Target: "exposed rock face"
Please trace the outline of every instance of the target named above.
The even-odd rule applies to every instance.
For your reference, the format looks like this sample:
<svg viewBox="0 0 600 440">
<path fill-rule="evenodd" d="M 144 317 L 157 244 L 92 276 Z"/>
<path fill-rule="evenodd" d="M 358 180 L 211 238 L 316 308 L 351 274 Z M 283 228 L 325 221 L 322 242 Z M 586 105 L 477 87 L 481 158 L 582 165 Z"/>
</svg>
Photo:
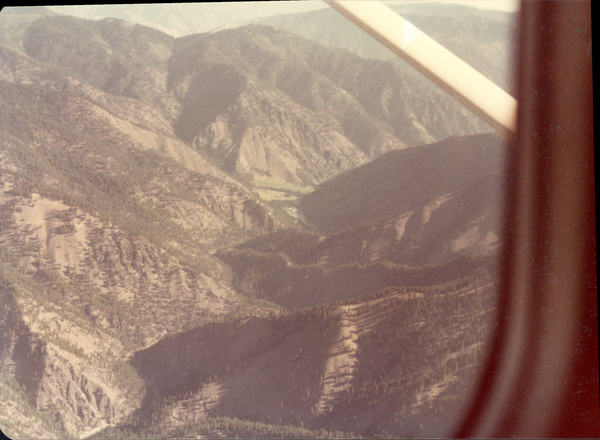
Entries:
<svg viewBox="0 0 600 440">
<path fill-rule="evenodd" d="M 327 127 L 316 128 L 322 123 L 308 111 L 282 95 L 275 100 L 267 98 L 259 100 L 250 94 L 240 97 L 240 109 L 226 119 L 222 116 L 207 126 L 194 140 L 194 145 L 201 151 L 207 152 L 222 161 L 226 170 L 243 175 L 248 174 L 260 177 L 269 177 L 279 181 L 300 185 L 304 185 L 325 180 L 336 175 L 342 170 L 350 169 L 368 161 L 367 155 L 355 148 L 354 144 L 337 131 L 328 131 Z M 243 113 L 263 111 L 264 124 L 237 132 L 238 138 L 233 136 L 228 126 L 244 127 Z"/>
<path fill-rule="evenodd" d="M 37 409 L 61 420 L 67 432 L 74 435 L 80 432 L 108 424 L 115 424 L 132 410 L 136 403 L 117 383 L 112 383 L 110 375 L 107 371 L 101 372 L 71 354 L 49 345 L 45 359 L 45 368 L 36 395 L 36 403 Z"/>
<path fill-rule="evenodd" d="M 364 59 L 314 43 L 271 27 L 250 26 L 244 28 L 186 37 L 176 41 L 170 64 L 169 86 L 183 102 L 183 108 L 175 126 L 177 134 L 216 159 L 233 173 L 272 177 L 285 182 L 311 184 L 321 182 L 344 170 L 350 169 L 390 150 L 403 148 L 442 139 L 452 133 L 474 133 L 487 129 L 449 98 L 409 77 L 391 63 Z"/>
<path fill-rule="evenodd" d="M 76 436 L 84 430 L 115 423 L 139 405 L 140 391 L 131 388 L 127 391 L 122 389 L 114 374 L 93 359 L 88 358 L 90 352 L 95 358 L 99 352 L 94 349 L 106 343 L 78 327 L 75 323 L 59 319 L 57 315 L 30 300 L 16 299 L 13 290 L 5 284 L 0 290 L 1 305 L 4 318 L 0 323 L 0 331 L 3 341 L 0 353 L 0 373 L 14 377 L 24 390 L 27 404 L 59 423 L 60 429 L 70 436 Z M 37 306 L 39 319 L 32 319 L 31 308 Z M 72 336 L 79 340 L 79 346 L 68 342 Z M 27 414 L 20 414 L 22 419 L 27 420 Z M 63 346 L 56 345 L 53 340 Z"/>
</svg>

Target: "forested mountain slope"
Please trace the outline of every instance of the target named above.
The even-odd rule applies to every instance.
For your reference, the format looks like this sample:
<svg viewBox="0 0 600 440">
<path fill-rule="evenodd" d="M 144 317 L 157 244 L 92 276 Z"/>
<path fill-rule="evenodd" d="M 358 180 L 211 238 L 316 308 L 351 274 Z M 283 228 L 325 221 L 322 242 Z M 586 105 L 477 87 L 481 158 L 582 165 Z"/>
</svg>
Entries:
<svg viewBox="0 0 600 440">
<path fill-rule="evenodd" d="M 481 210 L 486 206 L 492 207 L 498 204 L 487 195 L 485 182 L 493 180 L 503 172 L 506 144 L 500 136 L 488 134 L 464 137 L 450 137 L 438 143 L 389 153 L 364 166 L 342 174 L 320 185 L 316 191 L 303 198 L 300 205 L 300 211 L 308 222 L 325 231 L 334 232 L 380 218 L 401 215 L 438 200 L 449 201 L 475 185 L 482 194 L 478 196 L 469 195 L 467 199 L 475 210 Z M 499 184 L 494 182 L 490 189 L 494 193 Z M 477 214 L 469 212 L 469 216 Z"/>
<path fill-rule="evenodd" d="M 501 179 L 506 146 L 502 139 L 494 134 L 461 137 L 452 137 L 442 142 L 388 153 L 370 163 L 344 173 L 322 184 L 312 193 L 301 198 L 299 217 L 312 227 L 312 231 L 285 230 L 261 236 L 234 247 L 221 250 L 217 255 L 233 269 L 235 287 L 246 294 L 270 300 L 292 310 L 375 293 L 382 288 L 399 284 L 412 285 L 432 285 L 446 283 L 460 276 L 470 276 L 483 265 L 490 264 L 500 243 L 503 196 Z"/>
<path fill-rule="evenodd" d="M 278 222 L 254 194 L 174 136 L 160 97 L 156 102 L 151 98 L 161 91 L 152 90 L 141 96 L 148 85 L 133 81 L 109 82 L 112 72 L 89 78 L 83 68 L 97 62 L 99 66 L 109 65 L 116 49 L 99 48 L 87 62 L 68 34 L 60 48 L 61 36 L 49 36 L 46 32 L 73 32 L 68 26 L 48 27 L 43 18 L 24 30 L 22 44 L 3 44 L 0 89 L 0 169 L 2 284 L 2 373 L 15 378 L 27 397 L 19 417 L 10 420 L 17 432 L 28 434 L 27 404 L 42 410 L 71 436 L 118 420 L 134 408 L 141 392 L 135 391 L 137 374 L 124 363 L 130 353 L 168 334 L 231 314 L 266 313 L 270 306 L 255 307 L 231 290 L 229 268 L 209 254 L 211 249 L 278 228 Z M 99 37 L 84 34 L 96 25 L 68 18 L 82 34 L 79 42 Z M 128 66 L 141 79 L 141 72 L 151 67 Z M 25 54 L 33 48 L 38 59 Z M 132 73 L 114 68 L 126 77 Z M 41 432 L 52 432 L 46 424 Z M 22 355 L 32 350 L 36 356 Z"/>
<path fill-rule="evenodd" d="M 393 63 L 362 59 L 349 53 L 324 46 L 271 27 L 250 26 L 242 28 L 186 37 L 177 40 L 170 64 L 170 86 L 184 104 L 175 126 L 178 135 L 215 159 L 231 172 L 241 174 L 248 173 L 257 178 L 274 177 L 285 182 L 303 185 L 315 184 L 370 160 L 387 151 L 442 139 L 455 132 L 467 134 L 486 130 L 485 126 L 441 92 L 427 88 L 403 73 Z M 205 105 L 205 111 L 197 112 L 199 102 Z"/>
<path fill-rule="evenodd" d="M 482 358 L 494 308 L 502 146 L 497 136 L 479 133 L 489 129 L 453 101 L 388 61 L 370 60 L 262 24 L 176 38 L 150 28 L 115 19 L 85 20 L 34 9 L 0 14 L 0 393 L 0 427 L 13 437 L 44 438 L 216 435 L 314 437 L 424 435 L 447 422 Z"/>
</svg>

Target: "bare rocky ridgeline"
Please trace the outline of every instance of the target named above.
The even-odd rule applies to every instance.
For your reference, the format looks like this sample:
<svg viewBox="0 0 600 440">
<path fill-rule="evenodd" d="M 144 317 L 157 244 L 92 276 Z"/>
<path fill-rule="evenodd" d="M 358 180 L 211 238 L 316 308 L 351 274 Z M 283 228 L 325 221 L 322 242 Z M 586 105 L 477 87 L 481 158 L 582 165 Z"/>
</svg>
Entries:
<svg viewBox="0 0 600 440">
<path fill-rule="evenodd" d="M 448 98 L 388 61 L 364 59 L 272 27 L 256 25 L 176 39 L 155 30 L 113 19 L 94 21 L 42 14 L 43 8 L 0 15 L 0 388 L 0 428 L 14 438 L 241 436 L 252 437 L 328 437 L 390 435 L 434 436 L 451 425 L 483 359 L 495 305 L 502 143 L 494 134 L 474 135 L 488 129 Z"/>
</svg>

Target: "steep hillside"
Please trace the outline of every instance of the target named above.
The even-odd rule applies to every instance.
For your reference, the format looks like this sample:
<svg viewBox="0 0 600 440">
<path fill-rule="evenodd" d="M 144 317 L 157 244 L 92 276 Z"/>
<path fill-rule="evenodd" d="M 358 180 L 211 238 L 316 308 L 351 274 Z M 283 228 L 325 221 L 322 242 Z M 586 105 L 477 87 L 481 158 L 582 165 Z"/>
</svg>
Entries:
<svg viewBox="0 0 600 440">
<path fill-rule="evenodd" d="M 364 296 L 393 285 L 434 285 L 448 282 L 460 276 L 471 276 L 482 267 L 492 268 L 496 263 L 496 252 L 499 245 L 502 198 L 502 167 L 505 145 L 499 137 L 492 135 L 480 135 L 469 137 L 457 137 L 435 144 L 388 153 L 380 158 L 321 184 L 316 190 L 301 199 L 299 217 L 314 228 L 314 232 L 298 231 L 289 229 L 255 238 L 237 246 L 220 250 L 217 255 L 233 269 L 235 288 L 248 295 L 268 300 L 292 310 Z"/>
<path fill-rule="evenodd" d="M 361 59 L 346 52 L 338 51 L 271 27 L 251 26 L 207 35 L 190 36 L 177 40 L 170 66 L 170 86 L 183 103 L 183 109 L 175 126 L 177 134 L 217 160 L 230 172 L 249 173 L 257 177 L 272 177 L 295 184 L 314 184 L 361 164 L 387 151 L 441 139 L 452 133 L 475 133 L 487 128 L 439 91 L 430 90 L 403 74 L 391 63 Z M 205 105 L 205 111 L 197 112 L 200 105 Z"/>
<path fill-rule="evenodd" d="M 132 352 L 153 343 L 166 335 L 228 316 L 262 315 L 275 308 L 267 303 L 250 302 L 230 289 L 230 269 L 209 253 L 214 249 L 280 227 L 279 221 L 247 188 L 224 173 L 175 136 L 169 122 L 153 99 L 154 90 L 141 97 L 105 82 L 102 76 L 77 80 L 78 69 L 90 66 L 71 40 L 73 22 L 81 28 L 81 42 L 93 45 L 101 37 L 96 25 L 69 19 L 65 26 L 16 16 L 15 28 L 23 30 L 22 49 L 17 35 L 1 45 L 0 114 L 0 279 L 2 283 L 2 307 L 11 309 L 3 314 L 0 364 L 6 389 L 16 398 L 14 405 L 2 408 L 14 414 L 12 432 L 43 437 L 47 435 L 76 436 L 118 421 L 139 406 L 144 387 L 126 361 Z M 135 65 L 130 69 L 140 76 L 145 68 Z M 114 54 L 117 48 L 107 48 L 104 55 Z M 122 34 L 115 47 L 127 40 Z"/>
<path fill-rule="evenodd" d="M 117 421 L 136 406 L 135 375 L 122 363 L 133 349 L 143 347 L 170 333 L 230 314 L 265 313 L 244 301 L 228 285 L 228 269 L 208 253 L 208 248 L 226 240 L 240 240 L 245 233 L 272 227 L 266 210 L 245 189 L 235 182 L 188 170 L 166 155 L 131 147 L 118 150 L 119 134 L 115 129 L 113 142 L 96 143 L 93 129 L 77 132 L 75 122 L 67 129 L 44 113 L 42 104 L 24 124 L 3 126 L 2 169 L 0 197 L 1 222 L 0 245 L 2 267 L 0 275 L 8 290 L 5 297 L 16 303 L 15 321 L 7 322 L 3 336 L 22 320 L 24 336 L 7 336 L 9 345 L 0 358 L 10 372 L 23 370 L 31 374 L 35 363 L 30 357 L 17 354 L 34 351 L 40 371 L 33 376 L 15 375 L 19 384 L 26 387 L 28 403 L 60 422 L 69 435 Z M 75 99 L 54 109 L 63 118 L 66 112 L 88 127 L 102 128 L 102 119 L 78 110 Z M 125 379 L 119 379 L 120 365 L 124 368 Z M 44 96 L 37 95 L 31 100 L 44 102 Z M 15 105 L 12 112 L 28 110 Z M 152 163 L 157 174 L 148 175 Z M 3 93 L 3 99 L 10 100 L 9 93 Z M 118 389 L 129 391 L 123 396 Z"/>
<path fill-rule="evenodd" d="M 0 15 L 0 394 L 0 425 L 10 436 L 34 438 L 173 436 L 351 437 L 355 435 L 423 435 L 446 426 L 442 414 L 450 417 L 481 360 L 494 302 L 502 142 L 493 135 L 466 135 L 488 129 L 453 102 L 388 62 L 364 59 L 268 26 L 251 26 L 176 39 L 156 30 L 114 19 L 91 21 L 33 10 Z"/>
<path fill-rule="evenodd" d="M 239 418 L 238 430 L 247 433 L 256 422 L 296 427 L 296 437 L 303 434 L 302 428 L 327 430 L 367 436 L 382 435 L 429 435 L 449 429 L 459 412 L 461 399 L 470 392 L 477 366 L 484 354 L 484 344 L 490 329 L 490 317 L 494 310 L 494 298 L 490 275 L 482 272 L 477 278 L 465 278 L 463 282 L 428 288 L 397 287 L 388 289 L 367 299 L 309 309 L 277 317 L 244 320 L 205 326 L 165 340 L 137 354 L 132 361 L 149 388 L 140 414 L 117 428 L 107 429 L 98 435 L 103 438 L 118 438 L 125 433 L 132 438 L 150 433 L 162 437 L 184 432 L 188 435 L 204 434 L 211 421 L 215 427 L 225 417 Z M 222 435 L 231 435 L 231 428 Z"/>
<path fill-rule="evenodd" d="M 432 212 L 463 194 L 466 198 L 461 204 L 468 203 L 471 207 L 466 214 L 471 218 L 484 209 L 482 203 L 489 203 L 489 208 L 498 204 L 488 196 L 498 195 L 499 183 L 496 176 L 503 174 L 505 151 L 505 143 L 501 137 L 487 134 L 467 137 L 451 137 L 438 143 L 389 153 L 364 166 L 343 174 L 320 185 L 316 191 L 303 198 L 300 205 L 300 211 L 308 223 L 328 232 L 336 232 L 362 223 L 422 210 L 423 219 L 427 222 Z M 492 184 L 485 185 L 486 180 Z"/>
</svg>

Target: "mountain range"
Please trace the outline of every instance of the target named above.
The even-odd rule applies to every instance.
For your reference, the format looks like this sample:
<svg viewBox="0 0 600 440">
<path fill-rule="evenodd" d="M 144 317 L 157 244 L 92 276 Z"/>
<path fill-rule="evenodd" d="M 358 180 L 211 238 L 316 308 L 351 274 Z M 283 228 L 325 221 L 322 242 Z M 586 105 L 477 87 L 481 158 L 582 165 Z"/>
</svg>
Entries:
<svg viewBox="0 0 600 440">
<path fill-rule="evenodd" d="M 89 20 L 50 13 L 44 8 L 16 9 L 0 15 L 0 360 L 0 429 L 13 438 L 272 437 L 440 436 L 458 423 L 462 403 L 474 386 L 494 321 L 505 143 L 459 104 L 394 61 L 370 58 L 278 28 L 275 21 L 293 21 L 291 17 L 176 38 L 158 30 L 112 18 Z M 486 31 L 505 32 L 508 20 L 474 15 L 468 18 Z M 497 60 L 487 54 L 476 59 L 491 72 L 497 72 Z M 473 43 L 468 28 L 455 36 L 456 47 Z M 479 41 L 474 57 L 497 38 Z M 463 26 L 460 17 L 448 15 L 448 25 Z"/>
<path fill-rule="evenodd" d="M 395 61 L 409 75 L 413 70 L 387 49 L 375 41 L 331 8 L 321 6 L 319 2 L 297 1 L 288 4 L 279 2 L 239 3 L 154 4 L 136 5 L 97 5 L 45 8 L 45 14 L 64 13 L 88 19 L 116 18 L 155 28 L 175 37 L 240 27 L 250 24 L 269 24 L 303 37 L 352 52 L 364 58 Z M 448 2 L 443 3 L 427 2 L 385 2 L 394 12 L 398 13 L 505 89 L 510 92 L 513 85 L 510 78 L 511 42 L 515 33 L 515 13 L 481 9 Z M 414 75 L 415 79 L 421 80 L 420 75 Z"/>
</svg>

